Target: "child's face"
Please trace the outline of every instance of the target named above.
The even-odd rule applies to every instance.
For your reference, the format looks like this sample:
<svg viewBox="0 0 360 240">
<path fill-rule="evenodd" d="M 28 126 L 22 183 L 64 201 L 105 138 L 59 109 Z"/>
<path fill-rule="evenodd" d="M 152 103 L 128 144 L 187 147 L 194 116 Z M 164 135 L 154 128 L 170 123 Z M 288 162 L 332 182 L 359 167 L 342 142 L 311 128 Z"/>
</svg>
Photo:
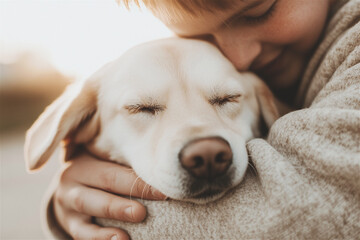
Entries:
<svg viewBox="0 0 360 240">
<path fill-rule="evenodd" d="M 235 3 L 235 8 L 210 12 L 204 12 L 193 17 L 188 17 L 173 19 L 154 14 L 179 36 L 205 39 L 212 42 L 218 46 L 226 57 L 240 70 L 249 70 L 257 73 L 272 87 L 279 90 L 292 86 L 300 76 L 311 52 L 320 36 L 325 23 L 330 3 L 330 0 L 240 0 Z"/>
</svg>

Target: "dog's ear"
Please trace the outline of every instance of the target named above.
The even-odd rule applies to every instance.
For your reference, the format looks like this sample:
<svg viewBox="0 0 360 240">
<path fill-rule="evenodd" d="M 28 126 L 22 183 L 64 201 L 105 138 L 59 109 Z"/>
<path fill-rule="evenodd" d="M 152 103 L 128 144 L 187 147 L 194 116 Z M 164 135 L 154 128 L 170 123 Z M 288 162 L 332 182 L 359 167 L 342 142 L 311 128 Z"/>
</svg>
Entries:
<svg viewBox="0 0 360 240">
<path fill-rule="evenodd" d="M 72 131 L 80 125 L 83 125 L 84 121 L 92 117 L 96 111 L 97 91 L 96 81 L 88 80 L 87 81 L 75 82 L 66 89 L 63 94 L 50 105 L 45 110 L 26 133 L 25 144 L 25 159 L 28 171 L 36 170 L 42 166 L 48 159 L 62 140 L 66 138 Z M 96 131 L 94 128 L 92 131 Z"/>
<path fill-rule="evenodd" d="M 265 83 L 260 80 L 258 80 L 255 87 L 256 93 L 256 97 L 259 104 L 261 115 L 265 123 L 265 125 L 268 131 L 272 125 L 280 116 L 279 112 L 276 105 L 276 101 L 277 101 L 271 91 Z"/>
</svg>

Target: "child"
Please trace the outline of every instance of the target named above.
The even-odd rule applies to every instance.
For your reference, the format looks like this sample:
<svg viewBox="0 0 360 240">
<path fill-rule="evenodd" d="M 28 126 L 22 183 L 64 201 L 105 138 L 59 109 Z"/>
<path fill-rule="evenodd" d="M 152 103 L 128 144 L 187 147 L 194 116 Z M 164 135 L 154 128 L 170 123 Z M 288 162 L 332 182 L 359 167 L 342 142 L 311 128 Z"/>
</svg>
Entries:
<svg viewBox="0 0 360 240">
<path fill-rule="evenodd" d="M 201 238 L 274 239 L 293 238 L 310 239 L 356 239 L 360 231 L 360 48 L 360 0 L 251 0 L 234 0 L 210 1 L 194 0 L 144 1 L 145 5 L 168 27 L 181 37 L 204 39 L 216 45 L 239 71 L 253 71 L 263 78 L 279 98 L 299 109 L 280 118 L 272 127 L 266 140 L 253 138 L 246 146 L 257 171 L 257 176 L 248 174 L 242 187 L 246 193 L 246 203 L 234 200 L 238 211 L 218 216 L 223 223 L 211 224 L 215 219 L 197 218 L 196 207 L 192 221 L 182 221 L 184 215 L 174 217 L 162 212 L 150 227 L 148 223 L 138 228 L 137 224 L 129 225 L 129 234 L 142 238 L 154 239 L 176 237 L 190 239 L 196 236 Z M 47 206 L 47 222 L 53 236 L 60 238 L 70 237 L 84 239 L 128 239 L 127 233 L 117 228 L 103 228 L 91 222 L 92 216 L 117 219 L 122 221 L 139 222 L 145 218 L 146 209 L 139 203 L 114 194 L 129 195 L 131 187 L 136 186 L 134 196 L 141 196 L 145 184 L 126 168 L 113 163 L 100 161 L 84 153 L 73 160 L 61 174 Z M 150 199 L 166 199 L 161 193 L 152 188 L 144 197 Z M 173 236 L 167 236 L 163 223 L 172 227 Z M 190 226 L 201 225 L 198 231 Z M 184 230 L 191 228 L 194 232 Z M 177 221 L 182 223 L 179 228 Z M 163 204 L 159 201 L 153 204 Z"/>
</svg>

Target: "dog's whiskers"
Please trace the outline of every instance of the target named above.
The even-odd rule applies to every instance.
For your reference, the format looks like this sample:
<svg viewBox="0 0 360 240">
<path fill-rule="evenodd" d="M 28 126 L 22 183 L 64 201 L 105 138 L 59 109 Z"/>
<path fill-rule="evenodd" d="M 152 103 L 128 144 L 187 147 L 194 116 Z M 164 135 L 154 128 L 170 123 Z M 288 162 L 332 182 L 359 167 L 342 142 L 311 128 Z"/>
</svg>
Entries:
<svg viewBox="0 0 360 240">
<path fill-rule="evenodd" d="M 144 193 L 149 193 L 151 191 L 151 187 L 152 187 L 150 184 L 146 183 L 145 182 L 145 186 L 142 193 L 141 198 L 142 200 L 143 198 Z M 154 176 L 151 176 L 149 180 L 149 182 L 152 182 Z"/>
<path fill-rule="evenodd" d="M 142 201 L 144 198 L 144 193 L 147 193 L 145 192 L 150 191 L 150 187 L 152 187 L 150 185 L 146 183 L 144 188 L 143 189 L 141 196 Z"/>
<path fill-rule="evenodd" d="M 131 188 L 129 196 L 130 198 L 131 201 L 132 199 L 132 193 L 137 181 L 141 178 L 138 176 L 133 183 Z"/>
<path fill-rule="evenodd" d="M 248 161 L 250 162 L 248 163 L 251 169 L 255 175 L 257 175 L 257 171 L 255 167 L 252 162 Z"/>
</svg>

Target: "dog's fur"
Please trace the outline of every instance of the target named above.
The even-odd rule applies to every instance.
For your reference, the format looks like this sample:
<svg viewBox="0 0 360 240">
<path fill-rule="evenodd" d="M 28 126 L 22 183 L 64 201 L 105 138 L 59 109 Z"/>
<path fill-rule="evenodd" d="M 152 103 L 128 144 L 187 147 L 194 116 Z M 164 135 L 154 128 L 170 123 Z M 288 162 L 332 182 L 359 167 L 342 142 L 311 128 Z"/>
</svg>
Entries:
<svg viewBox="0 0 360 240">
<path fill-rule="evenodd" d="M 173 199 L 186 200 L 201 203 L 217 199 L 223 195 L 225 191 L 241 182 L 248 164 L 248 158 L 245 144 L 249 139 L 260 136 L 260 125 L 264 122 L 269 128 L 279 115 L 271 93 L 264 83 L 251 73 L 239 73 L 217 48 L 210 44 L 199 40 L 179 39 L 175 38 L 155 41 L 138 46 L 128 51 L 121 57 L 105 66 L 87 80 L 76 82 L 68 87 L 64 93 L 44 111 L 27 133 L 25 147 L 25 156 L 28 169 L 35 170 L 41 167 L 47 160 L 61 141 L 65 140 L 69 152 L 72 147 L 82 144 L 93 154 L 99 158 L 111 160 L 132 167 L 140 178 Z M 214 182 L 199 182 L 181 166 L 178 157 L 180 150 L 192 140 L 208 137 L 221 137 L 230 145 L 233 155 L 232 163 L 226 173 L 229 180 L 226 184 Z M 217 190 L 213 193 L 200 198 L 196 196 L 210 189 Z M 189 189 L 197 182 L 197 190 Z"/>
</svg>

